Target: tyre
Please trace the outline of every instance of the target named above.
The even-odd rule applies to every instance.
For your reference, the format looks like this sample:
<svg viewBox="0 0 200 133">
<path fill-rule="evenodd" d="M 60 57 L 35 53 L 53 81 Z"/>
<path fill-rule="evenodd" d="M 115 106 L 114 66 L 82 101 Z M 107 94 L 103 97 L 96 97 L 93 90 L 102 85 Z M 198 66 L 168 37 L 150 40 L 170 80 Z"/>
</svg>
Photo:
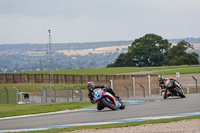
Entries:
<svg viewBox="0 0 200 133">
<path fill-rule="evenodd" d="M 97 110 L 99 110 L 99 111 L 105 108 L 106 107 L 102 106 L 98 101 L 97 106 Z"/>
<path fill-rule="evenodd" d="M 106 98 L 104 98 L 103 100 L 102 98 L 102 103 L 107 107 L 112 110 L 116 110 L 116 108 L 113 102 L 109 101 L 108 102 Z"/>
<path fill-rule="evenodd" d="M 181 98 L 185 98 L 187 96 L 185 96 L 183 91 L 182 88 L 176 87 L 175 90 L 179 95 Z"/>
<path fill-rule="evenodd" d="M 125 104 L 121 101 L 119 101 L 121 105 L 120 108 L 121 109 L 125 109 Z"/>
</svg>

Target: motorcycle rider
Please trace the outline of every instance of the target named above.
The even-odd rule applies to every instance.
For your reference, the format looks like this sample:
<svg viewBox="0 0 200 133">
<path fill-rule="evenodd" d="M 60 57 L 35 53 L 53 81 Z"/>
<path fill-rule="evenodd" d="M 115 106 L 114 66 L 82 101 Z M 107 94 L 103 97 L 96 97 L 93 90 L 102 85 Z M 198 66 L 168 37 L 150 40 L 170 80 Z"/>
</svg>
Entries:
<svg viewBox="0 0 200 133">
<path fill-rule="evenodd" d="M 118 98 L 120 97 L 118 96 L 114 93 L 113 89 L 105 85 L 101 85 L 100 87 L 100 85 L 96 85 L 92 82 L 88 82 L 87 84 L 88 92 L 88 96 L 92 104 L 93 102 L 93 104 L 97 102 L 96 101 L 94 98 L 93 94 L 92 94 L 94 89 L 97 88 L 104 88 L 104 91 L 106 91 L 113 95 L 116 99 L 120 101 L 122 99 Z M 99 104 L 99 102 L 96 104 L 98 104 L 97 107 L 98 110 L 102 110 L 104 107 Z"/>
<path fill-rule="evenodd" d="M 158 84 L 161 89 L 162 92 L 167 92 L 167 90 L 171 87 L 166 86 L 166 84 L 167 84 L 171 81 L 169 80 L 173 80 L 173 78 L 164 78 L 163 76 L 159 76 L 158 79 Z M 172 95 L 170 91 L 170 94 L 165 93 L 163 94 L 163 98 L 166 98 Z M 166 94 L 167 94 L 167 95 L 166 96 Z"/>
</svg>

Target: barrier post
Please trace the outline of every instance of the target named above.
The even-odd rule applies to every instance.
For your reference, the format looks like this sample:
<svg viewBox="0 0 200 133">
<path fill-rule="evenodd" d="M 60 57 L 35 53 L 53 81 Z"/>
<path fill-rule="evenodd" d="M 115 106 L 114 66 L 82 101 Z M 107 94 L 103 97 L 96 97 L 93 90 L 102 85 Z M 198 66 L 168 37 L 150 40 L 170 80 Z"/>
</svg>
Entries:
<svg viewBox="0 0 200 133">
<path fill-rule="evenodd" d="M 140 87 L 144 88 L 143 89 L 143 97 L 145 97 L 145 89 L 140 83 Z"/>
<path fill-rule="evenodd" d="M 198 93 L 198 92 L 197 79 L 193 76 L 191 77 L 195 80 L 196 86 L 196 93 Z"/>
</svg>

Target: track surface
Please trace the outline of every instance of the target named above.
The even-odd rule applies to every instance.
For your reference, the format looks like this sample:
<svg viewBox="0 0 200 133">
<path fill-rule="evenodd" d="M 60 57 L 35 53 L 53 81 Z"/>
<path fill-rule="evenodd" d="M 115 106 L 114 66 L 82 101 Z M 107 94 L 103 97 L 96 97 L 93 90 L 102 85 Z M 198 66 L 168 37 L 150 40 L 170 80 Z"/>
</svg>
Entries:
<svg viewBox="0 0 200 133">
<path fill-rule="evenodd" d="M 42 127 L 71 124 L 91 122 L 106 121 L 124 119 L 143 117 L 153 116 L 170 115 L 178 114 L 183 113 L 187 113 L 200 112 L 200 94 L 189 94 L 191 95 L 186 95 L 186 98 L 171 97 L 165 100 L 160 96 L 156 96 L 145 98 L 141 98 L 138 100 L 146 101 L 145 103 L 137 104 L 138 105 L 132 104 L 126 105 L 126 109 L 122 110 L 113 111 L 106 109 L 102 111 L 98 111 L 95 109 L 86 110 L 69 112 L 63 112 L 55 114 L 49 114 L 38 116 L 23 117 L 7 119 L 0 119 L 0 130 L 17 129 L 27 128 Z"/>
</svg>

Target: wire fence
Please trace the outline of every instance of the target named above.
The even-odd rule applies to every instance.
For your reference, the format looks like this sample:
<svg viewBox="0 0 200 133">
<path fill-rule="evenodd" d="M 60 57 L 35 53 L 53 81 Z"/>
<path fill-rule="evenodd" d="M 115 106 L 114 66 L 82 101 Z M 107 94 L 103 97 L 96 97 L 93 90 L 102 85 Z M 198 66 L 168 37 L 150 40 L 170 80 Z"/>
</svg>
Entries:
<svg viewBox="0 0 200 133">
<path fill-rule="evenodd" d="M 38 86 L 40 87 L 38 87 L 42 91 L 38 92 L 19 92 L 17 88 L 0 88 L 0 104 L 20 104 L 39 103 L 44 103 L 61 102 L 80 101 L 85 101 L 90 100 L 86 97 L 83 97 L 83 93 L 86 93 L 86 90 L 83 92 L 80 88 L 72 89 L 65 88 L 61 89 L 57 89 L 53 88 L 53 91 L 47 89 L 47 88 Z"/>
<path fill-rule="evenodd" d="M 0 104 L 6 104 L 35 103 L 45 103 L 60 102 L 81 101 L 87 101 L 89 100 L 88 95 L 88 90 L 84 89 L 76 88 L 77 89 L 65 88 L 52 88 L 51 90 L 48 88 L 38 86 L 39 89 L 40 87 L 40 91 L 36 92 L 19 92 L 17 88 L 5 88 L 7 87 L 0 88 Z M 150 95 L 161 95 L 161 89 L 151 83 L 157 82 L 157 77 L 153 77 L 150 81 L 147 81 L 147 77 L 145 81 L 140 78 L 141 77 L 134 77 L 130 80 L 114 80 L 111 85 L 115 93 L 122 98 L 132 98 L 136 96 L 142 96 L 144 97 Z M 187 93 L 196 93 L 200 92 L 200 88 L 198 86 L 200 85 L 198 81 L 200 79 L 199 75 L 194 75 L 190 74 L 192 75 L 185 75 L 178 79 L 178 80 L 183 87 L 184 92 Z M 167 76 L 171 77 L 170 75 Z"/>
<path fill-rule="evenodd" d="M 19 101 L 16 100 L 18 99 L 17 95 L 17 91 L 13 88 L 7 88 L 3 87 L 5 88 L 0 88 L 0 104 L 15 104 Z"/>
</svg>

